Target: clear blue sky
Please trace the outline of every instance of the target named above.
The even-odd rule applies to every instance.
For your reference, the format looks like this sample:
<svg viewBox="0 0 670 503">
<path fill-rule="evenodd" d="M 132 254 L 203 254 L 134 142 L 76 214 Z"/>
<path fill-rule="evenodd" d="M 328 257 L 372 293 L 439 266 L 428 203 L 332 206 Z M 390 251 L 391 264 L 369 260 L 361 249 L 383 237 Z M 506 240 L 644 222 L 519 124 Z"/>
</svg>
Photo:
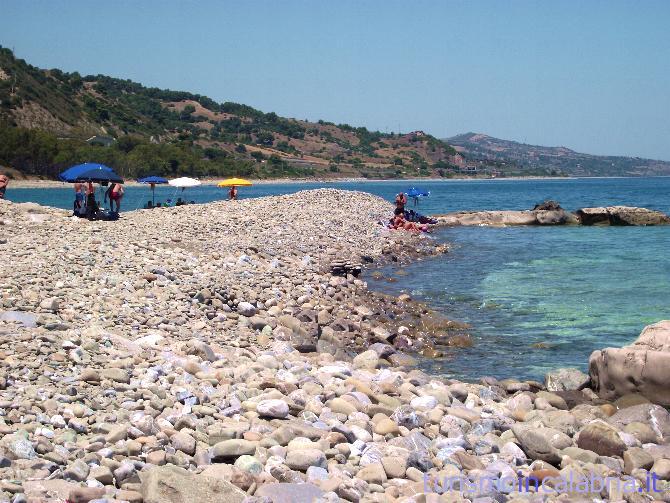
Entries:
<svg viewBox="0 0 670 503">
<path fill-rule="evenodd" d="M 235 101 L 290 117 L 327 120 L 387 131 L 422 129 L 441 138 L 470 131 L 536 144 L 563 145 L 587 153 L 642 156 L 670 160 L 670 1 L 383 1 L 306 1 L 0 0 L 0 43 L 36 66 L 128 78 L 147 85 L 205 94 L 218 101 Z"/>
</svg>

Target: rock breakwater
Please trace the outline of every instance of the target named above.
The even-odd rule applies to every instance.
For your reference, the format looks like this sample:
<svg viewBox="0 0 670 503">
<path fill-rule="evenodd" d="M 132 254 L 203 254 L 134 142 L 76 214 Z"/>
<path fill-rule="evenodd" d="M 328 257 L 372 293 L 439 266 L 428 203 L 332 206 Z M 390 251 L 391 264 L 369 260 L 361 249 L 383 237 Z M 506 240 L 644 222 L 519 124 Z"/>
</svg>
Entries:
<svg viewBox="0 0 670 503">
<path fill-rule="evenodd" d="M 556 203 L 552 201 L 537 206 L 531 210 L 510 210 L 476 211 L 459 212 L 436 216 L 438 224 L 448 226 L 512 226 L 535 225 L 541 226 L 554 225 L 582 225 L 589 226 L 596 225 L 629 226 L 670 225 L 670 217 L 662 212 L 644 208 L 620 206 L 589 208 L 580 209 L 573 213 L 563 209 Z"/>
</svg>

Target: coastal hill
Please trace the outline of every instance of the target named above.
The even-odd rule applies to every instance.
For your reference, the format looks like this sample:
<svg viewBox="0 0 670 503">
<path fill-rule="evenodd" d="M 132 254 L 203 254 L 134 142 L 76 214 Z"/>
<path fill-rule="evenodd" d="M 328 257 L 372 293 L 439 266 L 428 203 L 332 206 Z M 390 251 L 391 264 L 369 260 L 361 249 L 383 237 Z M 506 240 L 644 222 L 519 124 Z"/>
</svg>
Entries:
<svg viewBox="0 0 670 503">
<path fill-rule="evenodd" d="M 447 143 L 421 131 L 404 134 L 388 134 L 353 126 L 322 121 L 315 122 L 281 117 L 272 112 L 265 113 L 246 105 L 229 102 L 220 103 L 199 94 L 150 88 L 131 81 L 100 75 L 81 76 L 78 72 L 68 73 L 57 69 L 43 70 L 15 57 L 10 49 L 0 48 L 0 164 L 15 168 L 28 175 L 53 176 L 65 166 L 89 160 L 110 164 L 127 176 L 147 174 L 210 176 L 242 175 L 258 177 L 309 176 L 331 177 L 354 176 L 390 178 L 417 176 L 449 176 L 460 158 Z"/>
<path fill-rule="evenodd" d="M 579 153 L 565 147 L 544 147 L 495 138 L 484 134 L 471 132 L 444 139 L 474 165 L 481 164 L 495 164 L 504 172 L 507 166 L 512 165 L 522 171 L 532 171 L 539 168 L 547 170 L 554 175 L 585 176 L 641 176 L 670 175 L 670 162 L 633 157 L 613 156 L 602 156 Z"/>
<path fill-rule="evenodd" d="M 282 117 L 273 112 L 265 113 L 247 105 L 229 102 L 219 103 L 204 95 L 147 87 L 131 81 L 102 75 L 84 76 L 55 69 L 43 70 L 15 57 L 11 50 L 0 47 L 0 167 L 13 178 L 22 176 L 52 178 L 66 167 L 83 162 L 102 162 L 115 168 L 122 176 L 133 177 L 154 174 L 167 176 L 186 175 L 201 177 L 242 176 L 259 178 L 302 177 L 338 178 L 345 177 L 393 178 L 472 176 L 632 176 L 670 174 L 670 163 L 629 157 L 596 156 L 577 153 L 564 147 L 538 147 L 472 133 L 441 140 L 423 131 L 403 133 L 384 133 L 350 125 Z"/>
</svg>

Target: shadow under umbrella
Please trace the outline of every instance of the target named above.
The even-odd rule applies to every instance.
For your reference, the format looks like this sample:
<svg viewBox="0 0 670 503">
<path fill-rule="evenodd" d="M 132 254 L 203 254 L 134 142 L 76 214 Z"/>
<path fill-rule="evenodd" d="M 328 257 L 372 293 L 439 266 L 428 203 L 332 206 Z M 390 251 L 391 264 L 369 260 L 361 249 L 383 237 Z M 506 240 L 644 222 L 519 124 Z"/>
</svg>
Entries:
<svg viewBox="0 0 670 503">
<path fill-rule="evenodd" d="M 101 188 L 111 183 L 123 184 L 124 180 L 109 167 L 101 164 L 89 163 L 85 163 L 68 169 L 59 175 L 60 180 L 70 183 L 88 183 L 85 211 L 83 215 L 77 212 L 77 208 L 75 206 L 75 215 L 80 216 L 84 216 L 90 219 L 110 219 L 111 215 L 105 214 L 101 214 L 99 204 L 95 197 L 95 192 L 92 186 L 93 183 L 99 183 Z M 116 214 L 117 219 L 119 214 Z"/>
<path fill-rule="evenodd" d="M 137 179 L 137 183 L 149 184 L 152 192 L 152 206 L 155 206 L 155 185 L 168 184 L 168 180 L 165 178 L 157 176 L 149 176 L 143 178 Z"/>
</svg>

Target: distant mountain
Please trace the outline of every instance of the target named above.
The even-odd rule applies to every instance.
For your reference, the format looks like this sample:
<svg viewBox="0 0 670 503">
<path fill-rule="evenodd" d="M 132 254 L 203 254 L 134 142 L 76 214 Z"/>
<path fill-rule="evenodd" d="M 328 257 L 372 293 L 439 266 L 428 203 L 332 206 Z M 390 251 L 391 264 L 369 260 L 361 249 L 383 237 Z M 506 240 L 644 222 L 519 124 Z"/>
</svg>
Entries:
<svg viewBox="0 0 670 503">
<path fill-rule="evenodd" d="M 78 162 L 97 161 L 111 165 L 128 177 L 146 174 L 209 176 L 238 175 L 262 177 L 311 176 L 331 177 L 354 176 L 393 178 L 409 176 L 444 176 L 449 174 L 450 160 L 456 153 L 448 144 L 420 131 L 404 134 L 387 134 L 358 127 L 321 121 L 315 122 L 281 117 L 274 113 L 265 113 L 246 105 L 228 102 L 220 103 L 199 94 L 150 88 L 134 82 L 102 75 L 82 76 L 78 72 L 67 73 L 57 69 L 43 70 L 15 57 L 9 49 L 0 47 L 0 165 L 9 166 L 29 175 L 53 176 L 64 167 Z"/>
<path fill-rule="evenodd" d="M 579 153 L 565 147 L 548 147 L 531 145 L 496 138 L 483 134 L 470 132 L 449 138 L 444 140 L 454 147 L 464 157 L 473 161 L 481 161 L 485 164 L 494 163 L 504 173 L 512 171 L 531 171 L 535 169 L 544 169 L 553 174 L 560 174 L 574 176 L 639 176 L 670 175 L 670 162 L 633 157 L 611 156 L 601 156 Z"/>
</svg>

